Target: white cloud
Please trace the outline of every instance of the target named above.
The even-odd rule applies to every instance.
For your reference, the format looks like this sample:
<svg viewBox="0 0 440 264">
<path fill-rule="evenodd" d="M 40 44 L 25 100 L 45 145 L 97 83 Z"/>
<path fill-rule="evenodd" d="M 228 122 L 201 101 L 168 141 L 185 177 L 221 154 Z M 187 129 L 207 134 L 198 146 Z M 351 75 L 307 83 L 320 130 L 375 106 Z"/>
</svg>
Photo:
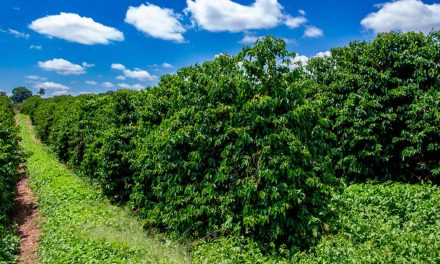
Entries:
<svg viewBox="0 0 440 264">
<path fill-rule="evenodd" d="M 304 55 L 300 55 L 298 54 L 291 60 L 292 64 L 290 66 L 291 69 L 296 69 L 294 68 L 302 67 L 306 66 L 310 58 Z"/>
<path fill-rule="evenodd" d="M 165 68 L 172 68 L 175 66 L 169 63 L 166 63 L 166 62 L 162 64 L 162 67 Z"/>
<path fill-rule="evenodd" d="M 293 29 L 294 28 L 300 27 L 302 25 L 307 22 L 307 20 L 304 16 L 294 17 L 287 15 L 285 19 L 284 24 L 288 26 L 288 27 Z"/>
<path fill-rule="evenodd" d="M 187 7 L 185 10 L 186 13 L 190 13 L 194 22 L 202 28 L 209 31 L 218 32 L 222 31 L 237 32 L 254 29 L 274 28 L 278 25 L 282 17 L 282 7 L 277 0 L 256 0 L 251 6 L 242 5 L 229 0 L 218 0 L 214 1 L 210 0 L 187 0 Z"/>
<path fill-rule="evenodd" d="M 104 82 L 100 84 L 102 85 L 101 86 L 106 88 L 110 88 L 114 87 L 114 84 L 110 82 Z"/>
<path fill-rule="evenodd" d="M 42 88 L 46 90 L 48 90 L 52 92 L 52 96 L 65 95 L 69 94 L 70 87 L 69 89 L 69 87 L 62 84 L 51 82 L 43 82 L 35 85 L 35 88 L 39 89 Z"/>
<path fill-rule="evenodd" d="M 307 15 L 306 14 L 306 12 L 305 11 L 301 9 L 302 10 L 298 10 L 299 13 L 303 16 Z"/>
<path fill-rule="evenodd" d="M 85 81 L 86 84 L 91 85 L 96 85 L 99 84 L 95 81 Z"/>
<path fill-rule="evenodd" d="M 126 67 L 124 65 L 115 63 L 111 65 L 111 68 L 116 70 L 120 70 L 122 71 L 126 69 Z"/>
<path fill-rule="evenodd" d="M 118 80 L 126 80 L 126 77 L 122 75 L 120 75 L 115 78 Z"/>
<path fill-rule="evenodd" d="M 302 67 L 303 67 L 307 65 L 310 59 L 310 58 L 304 55 L 301 55 L 297 54 L 297 56 L 291 60 L 292 63 L 290 67 L 293 69 L 294 69 L 301 66 Z M 317 57 L 319 58 L 323 58 L 331 56 L 331 52 L 329 51 L 327 51 L 323 52 L 319 52 L 314 55 L 313 58 Z"/>
<path fill-rule="evenodd" d="M 125 66 L 121 64 L 116 63 L 111 65 L 111 68 L 117 70 L 122 71 L 123 75 L 128 78 L 136 79 L 142 81 L 152 80 L 155 78 L 151 75 L 145 70 L 144 70 L 137 68 L 133 69 L 135 70 L 130 70 L 125 67 Z"/>
<path fill-rule="evenodd" d="M 140 90 L 145 88 L 146 87 L 140 84 L 136 84 L 130 85 L 126 83 L 118 83 L 118 87 L 123 89 L 127 89 Z"/>
<path fill-rule="evenodd" d="M 258 40 L 262 38 L 262 36 L 258 36 L 245 34 L 243 38 L 239 41 L 239 43 L 244 44 L 253 44 Z"/>
<path fill-rule="evenodd" d="M 34 88 L 38 89 L 42 88 L 49 92 L 50 92 L 50 96 L 65 95 L 70 94 L 70 88 L 67 86 L 62 84 L 49 81 L 47 81 L 47 78 L 38 76 L 39 75 L 30 75 L 25 77 L 25 82 L 33 84 Z"/>
<path fill-rule="evenodd" d="M 323 58 L 331 56 L 331 52 L 330 51 L 327 51 L 323 52 L 319 52 L 314 56 L 316 57 Z"/>
<path fill-rule="evenodd" d="M 420 31 L 424 33 L 429 33 L 431 30 L 440 28 L 440 4 L 436 3 L 432 4 L 425 4 L 419 0 L 399 0 L 382 4 L 377 12 L 371 13 L 360 22 L 362 26 L 367 29 L 373 30 L 376 34 L 381 32 L 396 31 L 406 32 L 411 31 Z"/>
<path fill-rule="evenodd" d="M 30 35 L 26 33 L 20 32 L 16 30 L 12 29 L 9 29 L 8 32 L 14 36 L 14 37 L 19 38 L 29 39 L 30 37 Z"/>
<path fill-rule="evenodd" d="M 25 77 L 25 82 L 28 83 L 37 84 L 43 82 L 47 80 L 47 78 L 38 76 L 39 75 L 30 75 Z"/>
<path fill-rule="evenodd" d="M 82 62 L 82 66 L 85 68 L 90 68 L 95 66 L 95 64 L 90 64 L 86 62 Z"/>
<path fill-rule="evenodd" d="M 73 13 L 61 13 L 58 15 L 54 15 L 43 17 L 32 22 L 29 27 L 38 33 L 46 35 L 50 37 L 57 37 L 69 41 L 87 45 L 100 44 L 108 44 L 112 41 L 123 41 L 124 39 L 123 33 L 114 28 L 106 26 L 96 22 L 92 18 L 83 17 Z"/>
<path fill-rule="evenodd" d="M 62 90 L 58 91 L 54 91 L 52 94 L 52 96 L 57 96 L 68 95 L 71 93 L 67 90 Z"/>
<path fill-rule="evenodd" d="M 128 78 L 130 78 L 137 79 L 141 81 L 151 80 L 155 79 L 146 71 L 138 68 L 133 69 L 135 70 L 129 70 L 127 69 L 123 71 L 124 75 Z"/>
<path fill-rule="evenodd" d="M 43 62 L 38 62 L 39 67 L 47 71 L 50 71 L 55 72 L 59 74 L 66 75 L 78 75 L 83 74 L 87 71 L 85 71 L 85 67 L 80 65 L 74 64 L 64 59 L 58 58 L 59 59 L 54 59 Z"/>
<path fill-rule="evenodd" d="M 43 47 L 40 45 L 31 45 L 30 44 L 29 49 L 34 50 L 42 50 Z"/>
<path fill-rule="evenodd" d="M 138 7 L 130 6 L 126 13 L 125 22 L 130 24 L 140 31 L 152 37 L 167 40 L 178 42 L 184 42 L 184 38 L 182 34 L 186 31 L 180 22 L 179 17 L 172 9 L 162 8 L 153 4 L 147 3 L 147 5 L 142 4 Z"/>
<path fill-rule="evenodd" d="M 322 30 L 323 29 L 318 28 L 315 26 L 307 26 L 305 31 L 304 34 L 305 37 L 312 37 L 310 38 L 322 37 L 324 34 Z"/>
<path fill-rule="evenodd" d="M 52 90 L 58 90 L 56 91 L 65 90 L 69 90 L 69 87 L 66 86 L 58 83 L 50 82 L 44 82 L 36 85 L 36 88 L 42 88 Z"/>
</svg>

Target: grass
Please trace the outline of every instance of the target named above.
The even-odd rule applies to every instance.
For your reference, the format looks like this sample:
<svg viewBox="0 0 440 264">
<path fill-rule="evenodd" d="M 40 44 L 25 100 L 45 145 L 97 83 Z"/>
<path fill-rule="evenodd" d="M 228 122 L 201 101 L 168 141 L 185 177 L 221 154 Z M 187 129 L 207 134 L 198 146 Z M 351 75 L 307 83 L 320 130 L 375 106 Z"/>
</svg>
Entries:
<svg viewBox="0 0 440 264">
<path fill-rule="evenodd" d="M 440 263 L 440 189 L 436 186 L 425 184 L 390 183 L 376 184 L 357 184 L 349 186 L 341 196 L 335 198 L 333 205 L 338 214 L 333 228 L 334 232 L 323 237 L 318 245 L 302 256 L 301 262 L 308 263 Z"/>
<path fill-rule="evenodd" d="M 323 236 L 318 244 L 307 251 L 298 253 L 277 254 L 270 256 L 262 254 L 256 245 L 243 239 L 225 238 L 220 238 L 209 243 L 201 243 L 194 253 L 194 260 L 198 263 L 357 263 L 440 263 L 440 188 L 429 184 L 414 184 L 392 183 L 376 184 L 368 183 L 351 185 L 345 189 L 344 193 L 334 198 L 331 204 L 335 211 L 336 215 L 331 226 L 331 231 Z"/>
<path fill-rule="evenodd" d="M 22 146 L 25 152 L 29 154 L 27 161 L 27 169 L 33 191 L 38 198 L 38 202 L 43 218 L 41 225 L 42 232 L 39 250 L 39 262 L 44 263 L 187 263 L 191 260 L 186 248 L 159 235 L 149 235 L 143 230 L 142 225 L 128 210 L 112 205 L 97 188 L 93 187 L 64 167 L 49 150 L 34 140 L 33 133 L 28 125 L 28 117 L 24 115 L 19 115 L 20 134 L 22 138 Z"/>
</svg>

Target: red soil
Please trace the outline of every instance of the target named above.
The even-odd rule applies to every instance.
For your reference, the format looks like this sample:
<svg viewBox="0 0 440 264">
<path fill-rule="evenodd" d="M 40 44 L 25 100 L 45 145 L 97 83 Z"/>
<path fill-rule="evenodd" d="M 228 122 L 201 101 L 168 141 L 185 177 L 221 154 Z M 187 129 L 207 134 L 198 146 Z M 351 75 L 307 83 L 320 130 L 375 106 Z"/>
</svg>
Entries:
<svg viewBox="0 0 440 264">
<path fill-rule="evenodd" d="M 36 198 L 33 194 L 29 186 L 29 182 L 26 176 L 25 165 L 20 163 L 20 168 L 19 170 L 21 178 L 16 187 L 16 196 L 14 199 L 16 205 L 14 217 L 18 225 L 19 225 L 18 232 L 20 236 L 20 248 L 17 263 L 22 264 L 36 264 L 38 261 L 38 250 L 40 234 L 40 229 L 39 225 L 40 219 L 40 212 L 36 205 Z M 18 116 L 16 116 L 16 122 L 18 125 Z M 31 126 L 30 121 L 28 121 L 27 125 Z"/>
</svg>

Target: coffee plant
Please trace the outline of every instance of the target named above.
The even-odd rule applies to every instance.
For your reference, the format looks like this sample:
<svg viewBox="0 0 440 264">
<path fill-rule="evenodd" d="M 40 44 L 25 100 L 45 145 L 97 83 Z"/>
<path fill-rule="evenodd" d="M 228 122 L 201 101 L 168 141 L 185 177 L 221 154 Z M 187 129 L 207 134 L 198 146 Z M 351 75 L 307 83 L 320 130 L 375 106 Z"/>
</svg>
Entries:
<svg viewBox="0 0 440 264">
<path fill-rule="evenodd" d="M 331 131 L 337 136 L 334 143 L 337 174 L 353 181 L 363 181 L 367 179 L 392 180 L 407 182 L 431 181 L 439 184 L 440 176 L 440 72 L 440 30 L 426 36 L 421 33 L 392 33 L 380 34 L 373 42 L 352 42 L 349 46 L 332 49 L 330 57 L 313 59 L 308 66 L 311 77 L 319 87 L 313 90 L 318 92 L 313 96 L 324 103 L 324 111 L 331 123 Z"/>
<path fill-rule="evenodd" d="M 12 222 L 10 217 L 11 211 L 14 205 L 13 200 L 15 193 L 15 187 L 19 179 L 18 168 L 19 163 L 22 162 L 22 153 L 18 144 L 19 140 L 18 131 L 15 126 L 14 115 L 12 105 L 8 97 L 4 96 L 0 96 L 0 262 L 5 261 L 13 260 L 18 243 L 18 239 L 11 227 Z"/>
<path fill-rule="evenodd" d="M 427 35 L 412 33 L 381 33 L 373 42 L 352 42 L 346 47 L 332 49 L 330 57 L 312 59 L 307 67 L 292 67 L 293 53 L 288 52 L 283 41 L 268 37 L 257 41 L 253 47 L 246 47 L 237 56 L 221 55 L 212 61 L 178 70 L 175 74 L 163 76 L 158 85 L 138 92 L 124 91 L 100 95 L 64 96 L 47 99 L 32 97 L 23 103 L 23 111 L 31 116 L 39 138 L 50 146 L 60 159 L 75 170 L 96 180 L 114 202 L 128 202 L 142 218 L 146 227 L 168 231 L 181 237 L 213 239 L 220 237 L 238 237 L 262 248 L 303 249 L 318 242 L 322 233 L 335 227 L 331 226 L 334 207 L 329 207 L 329 202 L 334 193 L 339 193 L 342 177 L 352 182 L 374 179 L 410 182 L 430 181 L 438 184 L 440 147 L 439 76 L 439 31 Z"/>
</svg>

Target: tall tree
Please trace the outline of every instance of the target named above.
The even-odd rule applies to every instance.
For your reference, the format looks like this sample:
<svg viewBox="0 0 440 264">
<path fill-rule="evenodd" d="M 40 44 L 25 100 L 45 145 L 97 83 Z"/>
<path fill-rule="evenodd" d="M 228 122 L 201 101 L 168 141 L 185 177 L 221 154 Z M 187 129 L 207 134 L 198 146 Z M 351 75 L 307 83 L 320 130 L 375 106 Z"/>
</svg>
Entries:
<svg viewBox="0 0 440 264">
<path fill-rule="evenodd" d="M 46 92 L 47 91 L 43 88 L 40 88 L 38 92 L 38 93 L 40 96 L 44 96 Z"/>
<path fill-rule="evenodd" d="M 12 90 L 12 96 L 9 98 L 15 103 L 20 103 L 22 102 L 33 95 L 33 94 L 30 90 L 25 87 L 17 87 Z"/>
</svg>

